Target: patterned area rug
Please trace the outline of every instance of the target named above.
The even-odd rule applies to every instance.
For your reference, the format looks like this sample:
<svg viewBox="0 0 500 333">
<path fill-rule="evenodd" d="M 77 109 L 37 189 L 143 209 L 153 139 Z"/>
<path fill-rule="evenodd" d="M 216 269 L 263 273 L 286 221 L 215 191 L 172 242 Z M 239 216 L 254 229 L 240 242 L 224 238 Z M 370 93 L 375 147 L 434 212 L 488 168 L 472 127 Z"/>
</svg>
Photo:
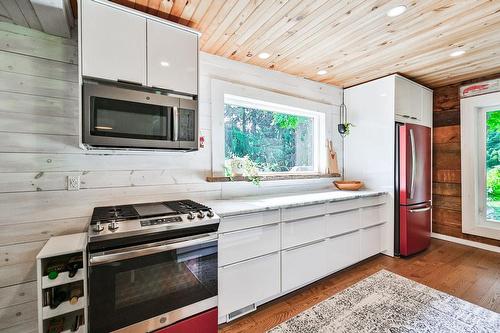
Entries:
<svg viewBox="0 0 500 333">
<path fill-rule="evenodd" d="M 475 332 L 500 332 L 500 315 L 496 313 L 387 271 L 382 270 L 376 273 L 292 318 L 269 331 L 269 333 L 297 333 L 386 332 L 396 333 L 423 332 Z"/>
</svg>

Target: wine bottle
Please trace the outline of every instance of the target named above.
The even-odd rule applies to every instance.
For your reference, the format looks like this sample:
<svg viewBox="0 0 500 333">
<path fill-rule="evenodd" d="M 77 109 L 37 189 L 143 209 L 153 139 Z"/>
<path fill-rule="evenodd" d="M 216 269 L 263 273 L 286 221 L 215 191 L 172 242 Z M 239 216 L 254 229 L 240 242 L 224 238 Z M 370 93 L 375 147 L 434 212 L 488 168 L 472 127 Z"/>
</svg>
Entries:
<svg viewBox="0 0 500 333">
<path fill-rule="evenodd" d="M 63 331 L 64 329 L 64 317 L 60 317 L 58 318 L 54 318 L 50 320 L 47 329 L 47 333 L 59 333 Z"/>
<path fill-rule="evenodd" d="M 60 272 L 64 271 L 66 269 L 66 265 L 62 262 L 50 262 L 46 269 L 46 273 L 49 279 L 53 280 L 57 278 Z"/>
<path fill-rule="evenodd" d="M 83 293 L 82 292 L 81 288 L 77 287 L 73 287 L 72 289 L 71 287 L 69 299 L 70 304 L 74 305 L 75 304 L 78 302 L 79 297 L 81 297 Z"/>
<path fill-rule="evenodd" d="M 83 267 L 83 265 L 82 256 L 74 256 L 69 259 L 66 265 L 66 269 L 69 273 L 68 274 L 69 278 L 71 278 L 75 276 L 78 270 L 79 269 Z"/>
<path fill-rule="evenodd" d="M 60 304 L 68 299 L 68 295 L 66 290 L 62 289 L 60 289 L 52 288 L 52 297 L 51 301 L 50 308 L 53 309 L 57 308 Z"/>
</svg>

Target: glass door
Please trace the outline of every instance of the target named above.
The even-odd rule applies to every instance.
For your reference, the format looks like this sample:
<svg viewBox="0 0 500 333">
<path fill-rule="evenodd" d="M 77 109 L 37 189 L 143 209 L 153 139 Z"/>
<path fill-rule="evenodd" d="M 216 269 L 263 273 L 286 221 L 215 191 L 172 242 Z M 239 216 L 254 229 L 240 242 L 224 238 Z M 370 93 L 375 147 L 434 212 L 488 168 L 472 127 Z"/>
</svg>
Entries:
<svg viewBox="0 0 500 333">
<path fill-rule="evenodd" d="M 90 331 L 94 333 L 109 332 L 147 320 L 160 315 L 169 314 L 165 318 L 174 318 L 173 313 L 177 310 L 183 308 L 183 312 L 188 313 L 186 307 L 194 307 L 195 313 L 205 311 L 216 306 L 217 286 L 217 240 L 216 236 L 184 240 L 180 242 L 149 244 L 114 251 L 90 257 L 90 265 L 89 291 L 90 299 L 89 309 L 90 317 Z M 169 325 L 168 320 L 164 319 L 163 326 Z M 184 319 L 177 314 L 177 319 Z M 200 304 L 209 305 L 202 308 Z"/>
<path fill-rule="evenodd" d="M 170 116 L 173 108 L 168 106 L 149 104 L 127 101 L 98 97 L 91 97 L 92 109 L 92 125 L 90 131 L 91 135 L 152 140 L 171 140 L 169 128 Z"/>
</svg>

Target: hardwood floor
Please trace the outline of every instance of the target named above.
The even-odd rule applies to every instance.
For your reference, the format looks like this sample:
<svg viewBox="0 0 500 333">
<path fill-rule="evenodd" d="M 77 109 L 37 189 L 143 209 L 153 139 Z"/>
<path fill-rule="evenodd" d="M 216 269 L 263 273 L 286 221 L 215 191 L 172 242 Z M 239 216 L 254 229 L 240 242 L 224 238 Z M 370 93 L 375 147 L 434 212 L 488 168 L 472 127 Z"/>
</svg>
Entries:
<svg viewBox="0 0 500 333">
<path fill-rule="evenodd" d="M 428 286 L 442 291 L 494 311 L 500 312 L 500 253 L 491 252 L 440 240 L 433 239 L 430 248 L 422 253 L 406 259 L 393 258 L 383 255 L 378 255 L 342 271 L 338 272 L 315 283 L 260 307 L 253 313 L 232 322 L 219 327 L 219 333 L 258 332 L 263 332 L 292 317 L 383 268 Z"/>
</svg>

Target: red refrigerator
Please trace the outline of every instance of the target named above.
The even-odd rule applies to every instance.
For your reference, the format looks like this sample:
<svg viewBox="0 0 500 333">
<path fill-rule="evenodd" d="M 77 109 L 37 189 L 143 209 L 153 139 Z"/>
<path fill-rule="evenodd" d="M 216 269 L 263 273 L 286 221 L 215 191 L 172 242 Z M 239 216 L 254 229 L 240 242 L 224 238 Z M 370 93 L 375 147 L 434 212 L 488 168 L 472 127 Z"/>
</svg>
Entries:
<svg viewBox="0 0 500 333">
<path fill-rule="evenodd" d="M 431 175 L 431 128 L 419 125 L 396 123 L 396 144 L 395 187 L 396 191 L 395 202 L 395 255 L 408 256 L 424 250 L 430 245 L 431 223 L 431 188 L 432 184 Z"/>
</svg>

